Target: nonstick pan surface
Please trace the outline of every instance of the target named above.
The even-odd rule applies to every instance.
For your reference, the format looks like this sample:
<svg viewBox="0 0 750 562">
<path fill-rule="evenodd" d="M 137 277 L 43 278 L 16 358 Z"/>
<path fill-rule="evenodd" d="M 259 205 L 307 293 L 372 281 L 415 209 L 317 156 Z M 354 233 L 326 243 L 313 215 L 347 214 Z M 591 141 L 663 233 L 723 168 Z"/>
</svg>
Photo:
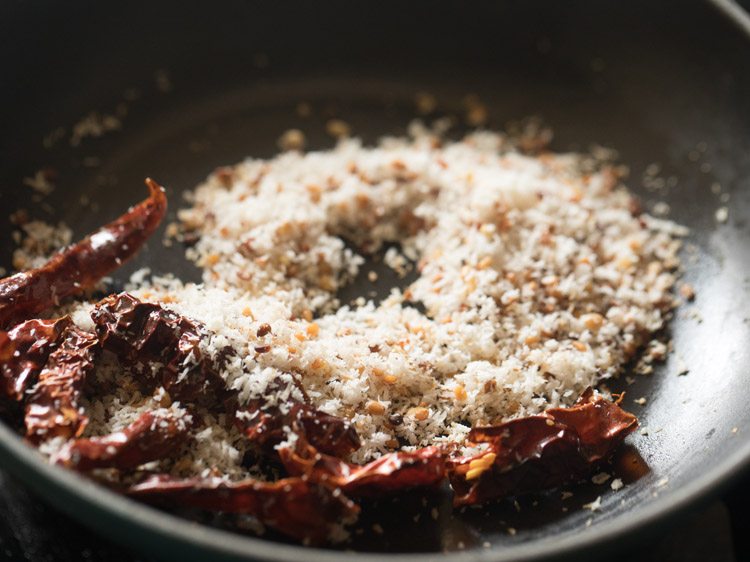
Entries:
<svg viewBox="0 0 750 562">
<path fill-rule="evenodd" d="M 6 215 L 24 207 L 34 219 L 66 221 L 79 236 L 112 218 L 144 195 L 143 178 L 150 175 L 168 187 L 172 213 L 183 204 L 180 195 L 220 165 L 275 154 L 277 137 L 290 126 L 304 129 L 311 149 L 333 146 L 324 128 L 328 117 L 344 118 L 369 143 L 386 134 L 401 134 L 414 114 L 414 94 L 424 90 L 438 97 L 440 114 L 461 115 L 464 95 L 476 93 L 489 108 L 491 129 L 534 113 L 555 129 L 555 150 L 586 149 L 594 143 L 614 148 L 631 170 L 629 184 L 649 209 L 659 200 L 668 202 L 673 219 L 690 227 L 684 279 L 696 288 L 697 300 L 678 309 L 670 328 L 676 350 L 663 368 L 627 387 L 626 407 L 638 414 L 644 431 L 632 436 L 618 468 L 634 481 L 616 493 L 606 487 L 584 486 L 564 505 L 558 493 L 519 499 L 520 513 L 511 499 L 487 509 L 451 515 L 443 498 L 431 498 L 428 509 L 415 497 L 373 507 L 386 532 L 377 536 L 367 524 L 354 546 L 364 559 L 431 557 L 448 550 L 452 560 L 512 560 L 608 553 L 618 545 L 663 531 L 665 522 L 719 491 L 750 459 L 750 412 L 747 407 L 750 328 L 750 249 L 747 224 L 750 208 L 750 39 L 711 5 L 698 2 L 609 2 L 395 3 L 259 3 L 236 1 L 210 3 L 148 2 L 59 4 L 37 1 L 7 2 L 0 11 L 0 103 L 0 265 L 10 266 L 12 226 Z M 65 471 L 45 465 L 6 425 L 0 425 L 0 465 L 57 507 L 118 540 L 166 558 L 193 559 L 345 560 L 352 553 L 309 549 L 222 532 L 135 504 Z M 199 273 L 183 258 L 184 248 L 162 246 L 160 232 L 136 260 L 116 275 L 115 285 L 140 266 L 197 281 Z M 118 117 L 121 127 L 71 147 L 72 126 L 93 111 Z M 21 181 L 43 167 L 57 171 L 56 190 L 40 200 Z M 655 193 L 643 187 L 643 173 L 654 162 L 670 187 Z M 314 115 L 303 120 L 294 109 L 301 101 L 311 104 Z M 412 521 L 414 511 L 438 508 L 440 516 Z M 576 509 L 602 495 L 600 511 Z M 716 209 L 728 208 L 728 222 L 716 222 Z M 632 402 L 645 395 L 645 406 Z"/>
</svg>

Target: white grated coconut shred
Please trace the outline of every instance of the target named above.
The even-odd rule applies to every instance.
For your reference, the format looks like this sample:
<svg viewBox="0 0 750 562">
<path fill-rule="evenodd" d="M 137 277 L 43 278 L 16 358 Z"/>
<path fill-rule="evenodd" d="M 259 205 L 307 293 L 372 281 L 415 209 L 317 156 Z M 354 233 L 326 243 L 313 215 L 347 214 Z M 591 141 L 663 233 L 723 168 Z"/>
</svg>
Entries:
<svg viewBox="0 0 750 562">
<path fill-rule="evenodd" d="M 457 142 L 448 142 L 420 125 L 413 125 L 410 138 L 386 138 L 377 147 L 366 147 L 356 140 L 344 140 L 333 150 L 322 152 L 286 152 L 270 160 L 249 159 L 233 167 L 218 170 L 192 194 L 193 207 L 180 212 L 181 223 L 200 237 L 188 256 L 204 268 L 204 284 L 196 285 L 165 278 L 140 283 L 134 294 L 198 320 L 217 335 L 205 344 L 209 353 L 231 344 L 240 359 L 223 374 L 244 400 L 266 390 L 265 382 L 283 374 L 297 377 L 316 408 L 352 420 L 364 444 L 351 459 L 361 463 L 393 450 L 450 441 L 463 443 L 470 426 L 497 422 L 573 403 L 583 390 L 617 374 L 664 324 L 674 304 L 672 294 L 682 227 L 635 212 L 632 196 L 620 184 L 617 169 L 588 155 L 570 154 L 523 155 L 506 135 L 478 131 Z M 415 262 L 420 277 L 404 291 L 394 288 L 385 302 L 339 307 L 334 294 L 356 275 L 365 258 L 354 251 L 375 252 L 385 243 L 400 245 L 400 252 L 389 260 Z M 195 444 L 166 467 L 176 474 L 220 474 L 232 479 L 244 476 L 242 437 L 225 429 L 222 420 L 207 418 Z M 120 392 L 86 405 L 95 412 L 88 433 L 103 433 L 121 427 L 158 399 Z M 86 314 L 74 314 L 73 318 L 86 328 Z M 267 335 L 257 336 L 262 324 L 272 327 Z M 421 302 L 426 314 L 410 305 Z"/>
</svg>

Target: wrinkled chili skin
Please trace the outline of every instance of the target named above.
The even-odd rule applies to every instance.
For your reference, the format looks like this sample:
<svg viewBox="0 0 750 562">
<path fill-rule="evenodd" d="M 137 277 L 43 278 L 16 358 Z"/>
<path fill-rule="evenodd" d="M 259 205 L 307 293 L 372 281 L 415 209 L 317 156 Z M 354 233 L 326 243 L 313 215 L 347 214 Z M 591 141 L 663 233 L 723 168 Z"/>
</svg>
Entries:
<svg viewBox="0 0 750 562">
<path fill-rule="evenodd" d="M 155 476 L 130 488 L 127 492 L 129 496 L 157 505 L 189 507 L 212 511 L 255 515 L 262 523 L 299 540 L 315 544 L 325 543 L 329 537 L 332 526 L 353 520 L 359 512 L 359 507 L 342 494 L 327 487 L 308 482 L 301 478 L 286 478 L 271 483 L 252 479 L 236 482 L 229 482 L 219 479 L 199 479 L 176 480 L 166 476 Z"/>
<path fill-rule="evenodd" d="M 32 390 L 26 404 L 25 421 L 27 439 L 34 443 L 54 437 L 70 438 L 80 436 L 89 420 L 80 410 L 79 399 L 87 378 L 94 369 L 94 363 L 99 351 L 98 340 L 95 335 L 84 332 L 74 326 L 69 326 L 64 332 L 62 340 L 56 350 L 49 355 L 45 366 L 39 374 L 38 381 Z"/>
<path fill-rule="evenodd" d="M 9 335 L 5 331 L 0 331 L 0 363 L 4 363 L 9 362 L 15 352 L 15 346 L 11 340 Z"/>
<path fill-rule="evenodd" d="M 606 461 L 637 426 L 637 419 L 614 403 L 592 393 L 589 388 L 573 407 L 550 409 L 540 415 L 521 418 L 493 426 L 472 428 L 467 439 L 475 443 L 488 443 L 488 449 L 476 456 L 448 460 L 448 475 L 455 493 L 454 502 L 457 506 L 479 504 L 491 499 L 550 488 L 587 476 L 600 462 Z M 476 475 L 476 467 L 485 466 Z"/>
<path fill-rule="evenodd" d="M 18 325 L 8 332 L 1 332 L 0 343 L 0 398 L 20 403 L 24 400 L 26 391 L 36 383 L 38 375 L 44 367 L 50 354 L 57 348 L 66 330 L 72 325 L 72 321 L 67 317 L 57 319 L 47 320 L 30 320 Z"/>
<path fill-rule="evenodd" d="M 103 347 L 117 355 L 123 363 L 146 379 L 153 380 L 153 386 L 162 386 L 175 400 L 188 401 L 200 400 L 220 405 L 228 399 L 224 381 L 220 374 L 221 365 L 217 365 L 200 350 L 200 341 L 209 335 L 201 325 L 153 303 L 144 303 L 126 292 L 105 298 L 96 306 L 91 315 Z"/>
<path fill-rule="evenodd" d="M 327 414 L 308 405 L 304 405 L 300 409 L 296 419 L 296 426 L 301 429 L 307 440 L 321 452 L 339 457 L 343 457 L 359 449 L 361 445 L 360 439 L 354 427 L 349 420 Z"/>
<path fill-rule="evenodd" d="M 142 413 L 138 419 L 122 430 L 105 436 L 74 440 L 64 447 L 54 459 L 56 463 L 82 471 L 88 471 L 99 468 L 113 468 L 124 471 L 152 461 L 166 458 L 188 441 L 193 424 L 193 419 L 188 413 L 178 417 L 168 410 L 156 410 Z"/>
<path fill-rule="evenodd" d="M 0 281 L 0 328 L 6 328 L 48 310 L 57 304 L 60 299 L 80 293 L 95 286 L 102 278 L 118 268 L 137 253 L 162 220 L 166 212 L 167 203 L 164 191 L 154 180 L 146 179 L 150 193 L 149 197 L 112 222 L 99 229 L 79 242 L 61 251 L 39 268 L 13 275 Z"/>
<path fill-rule="evenodd" d="M 286 447 L 279 450 L 279 455 L 285 468 L 291 475 L 303 477 L 310 481 L 340 489 L 349 496 L 354 497 L 377 496 L 418 487 L 439 487 L 445 479 L 445 454 L 441 448 L 433 446 L 424 448 L 411 452 L 396 452 L 387 454 L 365 465 L 358 465 L 344 461 L 332 456 L 319 453 L 314 447 L 302 443 L 299 437 L 295 449 Z"/>
<path fill-rule="evenodd" d="M 612 402 L 601 397 L 594 397 L 593 391 L 590 387 L 581 396 L 572 408 L 557 408 L 549 409 L 545 413 L 559 423 L 575 428 L 578 435 L 582 454 L 590 463 L 607 458 L 626 436 L 634 431 L 638 425 L 636 417 L 622 409 L 617 402 Z"/>
<path fill-rule="evenodd" d="M 249 441 L 261 449 L 270 451 L 286 438 L 286 432 L 289 427 L 295 434 L 304 436 L 306 441 L 323 453 L 339 457 L 343 457 L 357 450 L 361 445 L 359 437 L 351 423 L 347 420 L 324 413 L 306 404 L 290 399 L 283 410 L 277 407 L 265 407 L 261 400 L 255 400 L 240 410 L 244 415 L 236 418 L 236 424 Z"/>
</svg>

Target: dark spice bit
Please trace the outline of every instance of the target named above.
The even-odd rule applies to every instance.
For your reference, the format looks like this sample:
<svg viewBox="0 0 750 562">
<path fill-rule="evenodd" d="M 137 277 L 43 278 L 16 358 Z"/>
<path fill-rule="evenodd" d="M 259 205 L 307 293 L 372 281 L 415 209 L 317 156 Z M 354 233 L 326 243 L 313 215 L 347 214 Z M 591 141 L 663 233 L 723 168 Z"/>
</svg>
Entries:
<svg viewBox="0 0 750 562">
<path fill-rule="evenodd" d="M 643 212 L 643 207 L 641 201 L 636 196 L 631 196 L 628 202 L 628 209 L 633 217 L 640 217 Z"/>
<path fill-rule="evenodd" d="M 184 245 L 189 247 L 195 245 L 198 241 L 200 239 L 200 235 L 195 232 L 187 231 L 182 234 L 181 240 Z"/>
<path fill-rule="evenodd" d="M 402 424 L 403 422 L 403 416 L 399 414 L 392 414 L 388 416 L 388 422 L 392 425 L 397 426 Z"/>
<path fill-rule="evenodd" d="M 260 325 L 256 333 L 257 337 L 263 337 L 272 332 L 271 326 L 267 323 L 265 323 Z"/>
<path fill-rule="evenodd" d="M 270 345 L 265 345 L 263 346 L 258 346 L 254 347 L 255 352 L 259 354 L 263 354 L 268 352 L 272 349 Z"/>
</svg>

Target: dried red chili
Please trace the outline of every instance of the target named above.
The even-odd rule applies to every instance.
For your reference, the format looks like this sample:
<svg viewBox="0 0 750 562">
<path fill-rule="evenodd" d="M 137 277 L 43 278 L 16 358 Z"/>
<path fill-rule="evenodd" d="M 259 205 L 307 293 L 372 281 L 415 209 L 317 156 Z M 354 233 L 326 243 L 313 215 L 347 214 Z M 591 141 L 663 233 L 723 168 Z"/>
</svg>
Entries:
<svg viewBox="0 0 750 562">
<path fill-rule="evenodd" d="M 0 340 L 0 373 L 3 377 L 0 381 L 0 393 L 3 397 L 8 398 L 15 402 L 20 402 L 24 399 L 26 391 L 35 384 L 38 376 L 46 363 L 49 356 L 58 346 L 66 330 L 72 323 L 68 317 L 49 320 L 29 320 L 17 326 L 8 332 L 0 332 L 3 336 Z"/>
<path fill-rule="evenodd" d="M 189 439 L 189 433 L 193 425 L 192 417 L 188 414 L 179 415 L 170 410 L 160 409 L 143 413 L 138 419 L 122 430 L 105 436 L 77 439 L 66 445 L 54 458 L 55 462 L 83 471 L 87 471 L 98 468 L 115 468 L 121 470 L 128 470 L 149 462 L 168 457 Z"/>
<path fill-rule="evenodd" d="M 521 418 L 493 426 L 472 428 L 468 437 L 471 442 L 488 444 L 487 449 L 478 455 L 449 460 L 448 475 L 455 493 L 454 504 L 459 505 L 479 504 L 490 499 L 554 487 L 587 475 L 599 463 L 608 459 L 626 436 L 637 428 L 637 419 L 614 403 L 594 394 L 589 388 L 572 408 L 551 408 L 540 415 Z"/>
<path fill-rule="evenodd" d="M 26 404 L 25 422 L 28 439 L 34 442 L 55 437 L 77 437 L 82 433 L 88 421 L 87 417 L 80 411 L 79 400 L 86 378 L 94 370 L 94 361 L 99 349 L 97 336 L 82 331 L 71 325 L 65 331 L 58 347 L 49 355 L 45 366 L 39 374 L 38 381 L 32 390 Z"/>
<path fill-rule="evenodd" d="M 270 451 L 292 433 L 297 445 L 280 449 L 277 454 L 292 477 L 268 483 L 250 479 L 234 483 L 218 479 L 176 480 L 164 475 L 153 477 L 127 490 L 130 495 L 152 503 L 255 515 L 266 524 L 293 537 L 312 542 L 325 542 L 335 525 L 353 518 L 360 508 L 344 495 L 363 496 L 393 492 L 416 486 L 438 486 L 447 474 L 456 493 L 455 505 L 477 504 L 494 498 L 552 487 L 583 476 L 609 456 L 638 423 L 634 416 L 588 389 L 574 406 L 487 427 L 474 427 L 468 441 L 487 447 L 480 455 L 447 458 L 446 449 L 435 447 L 389 454 L 363 466 L 341 460 L 361 446 L 354 427 L 347 421 L 314 409 L 294 375 L 273 381 L 279 391 L 286 385 L 289 398 L 279 405 L 260 396 L 237 410 L 237 393 L 228 389 L 220 371 L 237 356 L 229 346 L 210 357 L 201 350 L 212 334 L 198 322 L 126 294 L 105 298 L 92 313 L 97 335 L 85 333 L 73 326 L 70 319 L 30 320 L 0 334 L 1 396 L 18 404 L 28 399 L 25 418 L 29 440 L 79 436 L 88 420 L 78 407 L 79 396 L 100 345 L 113 352 L 133 371 L 187 405 L 202 400 L 207 406 L 226 408 L 251 442 Z M 148 179 L 151 197 L 118 219 L 53 258 L 44 267 L 0 281 L 0 328 L 53 306 L 59 298 L 85 290 L 136 252 L 163 217 L 167 203 L 160 187 Z M 83 471 L 109 467 L 125 472 L 152 461 L 169 457 L 190 438 L 194 416 L 161 409 L 145 413 L 123 430 L 104 436 L 70 440 L 54 458 L 56 462 Z M 258 336 L 270 334 L 270 326 L 262 326 Z"/>
<path fill-rule="evenodd" d="M 390 493 L 416 487 L 438 487 L 445 479 L 445 452 L 439 447 L 425 447 L 412 452 L 396 452 L 387 454 L 365 465 L 358 465 L 321 453 L 298 438 L 295 448 L 286 447 L 279 450 L 279 455 L 285 468 L 291 475 L 304 477 L 311 482 L 320 483 L 340 489 L 349 496 L 368 496 Z"/>
<path fill-rule="evenodd" d="M 283 406 L 269 406 L 257 398 L 238 411 L 237 424 L 250 442 L 265 450 L 271 450 L 286 438 L 288 431 L 302 436 L 313 446 L 321 452 L 341 457 L 357 450 L 360 446 L 360 441 L 355 429 L 348 420 L 324 413 L 310 406 L 293 399 L 287 400 Z"/>
<path fill-rule="evenodd" d="M 146 379 L 152 380 L 155 386 L 161 386 L 176 400 L 193 401 L 199 398 L 215 405 L 221 404 L 225 397 L 225 382 L 219 373 L 221 366 L 201 351 L 200 342 L 211 335 L 200 324 L 156 304 L 143 302 L 125 292 L 105 298 L 97 304 L 91 315 L 103 347 L 117 355 L 123 363 Z M 226 356 L 233 353 L 230 347 L 221 352 Z"/>
<path fill-rule="evenodd" d="M 94 232 L 81 241 L 59 252 L 41 267 L 0 280 L 0 328 L 7 327 L 40 313 L 56 305 L 60 299 L 80 293 L 94 286 L 105 276 L 119 267 L 139 250 L 164 217 L 167 203 L 163 189 L 153 180 L 147 179 L 146 183 L 150 191 L 149 197 L 114 221 Z"/>
<path fill-rule="evenodd" d="M 15 352 L 15 349 L 10 338 L 6 332 L 0 331 L 0 362 L 4 363 L 10 360 Z"/>
<path fill-rule="evenodd" d="M 218 478 L 177 480 L 164 476 L 154 476 L 129 489 L 127 493 L 132 497 L 157 505 L 191 507 L 205 510 L 254 515 L 263 523 L 294 538 L 319 545 L 329 539 L 335 526 L 351 522 L 359 512 L 359 507 L 343 494 L 327 487 L 308 482 L 301 478 L 286 478 L 271 483 L 252 479 L 235 482 L 229 482 Z"/>
</svg>

